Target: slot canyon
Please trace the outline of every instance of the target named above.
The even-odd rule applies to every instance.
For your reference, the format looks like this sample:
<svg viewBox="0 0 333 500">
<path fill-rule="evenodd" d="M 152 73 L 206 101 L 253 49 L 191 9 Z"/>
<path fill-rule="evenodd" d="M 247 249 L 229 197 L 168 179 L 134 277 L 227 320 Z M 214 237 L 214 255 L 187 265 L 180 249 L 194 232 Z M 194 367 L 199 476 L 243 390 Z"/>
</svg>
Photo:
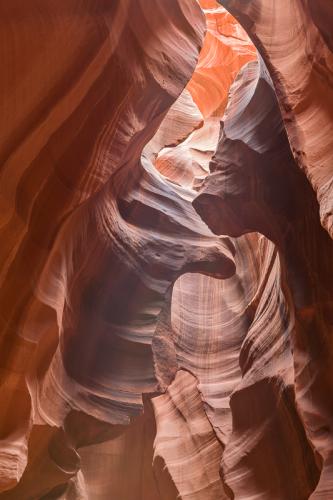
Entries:
<svg viewBox="0 0 333 500">
<path fill-rule="evenodd" d="M 0 0 L 1 106 L 0 177 L 0 500 L 333 500 L 333 2 L 323 0 Z"/>
</svg>

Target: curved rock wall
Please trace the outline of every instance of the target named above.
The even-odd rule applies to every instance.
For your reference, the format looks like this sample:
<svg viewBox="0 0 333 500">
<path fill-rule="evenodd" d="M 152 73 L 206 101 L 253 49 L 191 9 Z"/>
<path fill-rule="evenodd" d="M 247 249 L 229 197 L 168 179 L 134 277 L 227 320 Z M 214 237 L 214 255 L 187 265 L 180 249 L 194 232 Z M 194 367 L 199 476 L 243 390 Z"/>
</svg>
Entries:
<svg viewBox="0 0 333 500">
<path fill-rule="evenodd" d="M 274 296 L 272 290 L 266 297 L 272 304 L 266 303 L 264 311 L 257 310 L 248 334 L 262 335 L 263 326 L 268 320 L 270 329 L 277 327 L 280 332 L 284 330 L 291 344 L 294 372 L 288 376 L 290 388 L 284 395 L 289 409 L 295 396 L 292 432 L 300 432 L 296 442 L 309 442 L 306 453 L 308 464 L 302 473 L 309 472 L 308 489 L 298 489 L 301 484 L 305 487 L 304 478 L 294 484 L 290 478 L 285 484 L 291 490 L 271 493 L 279 498 L 308 498 L 316 481 L 316 467 L 321 470 L 320 481 L 311 498 L 329 498 L 330 493 L 332 402 L 325 394 L 331 394 L 332 325 L 329 310 L 333 294 L 331 267 L 333 252 L 333 242 L 320 224 L 318 205 L 315 195 L 307 179 L 298 169 L 289 146 L 272 83 L 264 63 L 251 62 L 241 70 L 231 90 L 228 107 L 221 125 L 221 133 L 217 150 L 210 164 L 211 173 L 205 180 L 201 192 L 194 202 L 195 207 L 212 230 L 217 234 L 227 234 L 236 237 L 256 231 L 263 234 L 277 245 L 282 263 L 282 269 L 275 278 L 273 286 L 279 290 L 280 298 L 272 300 Z M 240 353 L 241 367 L 244 360 L 247 369 L 252 363 L 252 356 L 256 351 L 252 341 L 245 340 Z M 281 367 L 278 362 L 273 369 L 272 377 L 281 376 Z M 270 336 L 266 334 L 258 345 L 263 346 Z M 293 473 L 294 479 L 302 467 L 298 464 Z M 274 482 L 271 476 L 266 487 L 273 487 Z M 292 463 L 305 463 L 304 458 L 296 459 Z M 269 307 L 278 308 L 276 317 Z M 310 445 L 315 450 L 311 461 Z M 235 391 L 231 398 L 231 407 L 236 396 Z M 280 386 L 281 382 L 276 379 L 274 385 Z M 287 448 L 287 441 L 283 446 L 283 454 Z M 250 386 L 255 398 L 255 387 Z M 286 306 L 288 314 L 282 313 Z M 260 319 L 256 325 L 258 311 Z M 237 412 L 242 413 L 240 404 Z"/>
<path fill-rule="evenodd" d="M 272 77 L 279 101 L 285 126 L 294 156 L 298 165 L 306 174 L 317 196 L 319 204 L 321 223 L 333 237 L 332 202 L 333 173 L 332 168 L 333 151 L 331 137 L 333 102 L 332 71 L 333 73 L 332 35 L 331 24 L 333 12 L 330 2 L 309 0 L 283 0 L 279 2 L 272 0 L 219 0 L 223 5 L 236 17 L 247 31 L 263 57 Z"/>
<path fill-rule="evenodd" d="M 82 0 L 25 2 L 16 0 L 0 5 L 1 56 L 5 70 L 0 77 L 2 107 L 0 190 L 0 369 L 0 500 L 177 500 L 274 499 L 278 500 L 329 499 L 333 496 L 332 305 L 332 271 L 330 146 L 331 8 L 326 3 L 296 0 L 291 2 L 223 0 L 221 6 L 214 0 Z"/>
</svg>

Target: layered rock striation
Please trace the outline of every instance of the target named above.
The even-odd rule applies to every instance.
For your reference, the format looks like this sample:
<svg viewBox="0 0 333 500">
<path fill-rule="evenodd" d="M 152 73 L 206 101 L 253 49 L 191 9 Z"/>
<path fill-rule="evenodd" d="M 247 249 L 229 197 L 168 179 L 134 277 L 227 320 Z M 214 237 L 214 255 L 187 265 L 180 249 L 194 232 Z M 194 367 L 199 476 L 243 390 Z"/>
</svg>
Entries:
<svg viewBox="0 0 333 500">
<path fill-rule="evenodd" d="M 215 234 L 227 234 L 236 237 L 257 231 L 276 244 L 282 266 L 273 284 L 282 292 L 280 300 L 287 312 L 283 315 L 280 305 L 277 317 L 265 311 L 257 325 L 255 319 L 250 328 L 251 334 L 262 335 L 262 324 L 266 317 L 270 320 L 269 329 L 274 329 L 280 322 L 280 335 L 284 329 L 290 343 L 293 367 L 289 381 L 285 380 L 289 408 L 294 397 L 294 418 L 298 420 L 299 432 L 304 435 L 296 441 L 309 442 L 306 454 L 310 460 L 310 445 L 314 451 L 310 465 L 309 487 L 315 486 L 316 466 L 321 470 L 320 481 L 311 498 L 320 498 L 330 494 L 331 441 L 330 434 L 332 401 L 322 395 L 330 393 L 332 345 L 329 306 L 333 291 L 329 265 L 332 260 L 333 242 L 320 224 L 318 203 L 310 184 L 295 162 L 289 144 L 271 80 L 262 60 L 247 64 L 240 72 L 231 90 L 228 107 L 223 120 L 218 148 L 210 164 L 211 174 L 206 178 L 200 194 L 194 202 L 195 207 Z M 278 498 L 308 498 L 312 490 L 295 490 L 278 493 Z M 248 358 L 253 350 L 253 341 L 246 340 L 240 353 L 240 361 L 249 364 Z M 292 473 L 293 478 L 297 477 L 297 472 L 303 468 L 299 465 L 304 462 L 304 457 Z M 280 377 L 282 365 L 276 364 L 274 369 Z M 271 291 L 265 298 L 271 301 L 273 295 Z M 276 380 L 274 384 L 281 386 L 281 381 Z M 274 484 L 271 477 L 269 482 L 270 488 Z M 289 479 L 288 488 L 293 484 Z"/>
<path fill-rule="evenodd" d="M 332 305 L 333 300 L 330 175 L 331 9 L 325 2 L 221 1 L 197 0 L 70 0 L 66 2 L 14 0 L 0 6 L 3 71 L 0 82 L 3 110 L 1 115 L 0 224 L 0 406 L 0 499 L 126 500 L 329 499 L 333 496 Z"/>
<path fill-rule="evenodd" d="M 333 12 L 330 2 L 309 0 L 284 0 L 280 2 L 257 0 L 220 0 L 222 4 L 237 18 L 246 30 L 263 57 L 271 75 L 278 98 L 292 151 L 298 165 L 307 176 L 316 194 L 319 205 L 321 222 L 332 237 L 332 205 L 333 201 L 332 188 L 332 147 L 331 134 L 333 102 L 332 77 L 333 65 L 331 21 Z"/>
</svg>

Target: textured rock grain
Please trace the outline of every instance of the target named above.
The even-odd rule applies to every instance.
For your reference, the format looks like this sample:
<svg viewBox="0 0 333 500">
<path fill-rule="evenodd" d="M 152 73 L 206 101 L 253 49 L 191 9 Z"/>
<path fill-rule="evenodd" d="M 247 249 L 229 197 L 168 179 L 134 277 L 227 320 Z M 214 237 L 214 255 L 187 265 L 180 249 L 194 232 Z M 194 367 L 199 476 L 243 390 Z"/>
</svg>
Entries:
<svg viewBox="0 0 333 500">
<path fill-rule="evenodd" d="M 304 174 L 300 172 L 292 155 L 271 81 L 263 62 L 251 62 L 241 70 L 232 88 L 228 106 L 222 123 L 218 148 L 210 164 L 211 174 L 207 177 L 194 205 L 215 234 L 228 234 L 235 237 L 256 231 L 261 233 L 277 245 L 282 263 L 282 271 L 276 273 L 271 291 L 266 295 L 265 307 L 262 311 L 259 303 L 246 340 L 240 353 L 240 361 L 246 372 L 252 365 L 257 351 L 268 342 L 269 334 L 263 335 L 265 322 L 277 336 L 285 330 L 283 337 L 292 348 L 293 370 L 291 364 L 291 354 L 283 355 L 279 364 L 277 355 L 283 344 L 275 352 L 269 384 L 273 386 L 280 413 L 286 411 L 282 405 L 289 409 L 294 423 L 287 432 L 298 433 L 295 442 L 304 442 L 303 456 L 295 457 L 287 467 L 292 476 L 283 484 L 289 489 L 273 491 L 269 494 L 281 498 L 308 498 L 316 483 L 316 462 L 321 470 L 320 480 L 311 498 L 320 498 L 330 494 L 331 447 L 332 399 L 322 395 L 331 393 L 332 326 L 328 309 L 333 297 L 331 264 L 333 255 L 333 242 L 320 224 L 318 206 L 314 193 Z M 281 488 L 280 480 L 287 472 L 282 472 L 276 476 L 276 487 Z M 306 480 L 297 476 L 307 460 L 308 464 L 301 474 L 309 475 Z M 269 479 L 269 487 L 274 489 L 274 479 L 266 474 Z M 235 419 L 243 406 L 239 405 L 233 413 Z M 288 442 L 279 441 L 285 454 Z M 311 451 L 307 439 L 316 452 L 311 461 Z M 238 399 L 235 392 L 231 398 L 231 406 Z M 260 333 L 259 345 L 253 340 Z M 273 272 L 267 270 L 265 280 Z M 276 458 L 275 466 L 283 461 Z M 233 454 L 237 446 L 230 446 Z M 295 396 L 296 406 L 291 410 Z M 286 388 L 281 392 L 282 381 Z M 227 449 L 223 457 L 227 461 Z M 275 300 L 273 289 L 278 295 Z M 254 422 L 248 427 L 254 429 Z M 255 394 L 255 385 L 251 389 Z M 263 365 L 260 370 L 263 376 Z"/>
<path fill-rule="evenodd" d="M 25 500 L 297 500 L 333 498 L 333 442 L 332 239 L 331 151 L 332 9 L 326 1 L 223 0 L 222 6 L 213 0 L 36 0 L 0 2 L 1 61 L 0 90 L 2 101 L 0 149 L 0 500 Z"/>
<path fill-rule="evenodd" d="M 316 193 L 319 204 L 321 222 L 333 237 L 333 149 L 331 137 L 333 110 L 333 73 L 332 32 L 331 28 L 333 11 L 330 2 L 309 0 L 283 0 L 279 2 L 272 0 L 219 0 L 223 5 L 236 17 L 247 31 L 263 57 L 272 77 L 293 153 L 299 166 L 306 174 Z"/>
</svg>

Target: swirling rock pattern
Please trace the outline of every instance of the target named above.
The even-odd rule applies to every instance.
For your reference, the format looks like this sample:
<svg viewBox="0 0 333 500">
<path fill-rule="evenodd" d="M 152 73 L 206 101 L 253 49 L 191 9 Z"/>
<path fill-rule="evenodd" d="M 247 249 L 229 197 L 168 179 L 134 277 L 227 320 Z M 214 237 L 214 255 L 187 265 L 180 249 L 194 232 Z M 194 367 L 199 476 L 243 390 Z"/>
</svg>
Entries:
<svg viewBox="0 0 333 500">
<path fill-rule="evenodd" d="M 229 11 L 213 0 L 103 0 L 33 1 L 14 0 L 0 5 L 1 56 L 5 70 L 0 77 L 0 89 L 4 103 L 1 116 L 0 245 L 0 498 L 6 500 L 196 500 L 257 499 L 296 500 L 333 498 L 332 306 L 332 257 L 328 126 L 331 108 L 324 107 L 323 88 L 329 93 L 332 38 L 330 28 L 331 8 L 324 2 L 223 1 Z M 302 72 L 291 71 L 296 61 Z"/>
<path fill-rule="evenodd" d="M 318 206 L 314 193 L 306 178 L 298 169 L 291 152 L 270 77 L 262 61 L 250 63 L 240 72 L 232 88 L 228 108 L 222 123 L 219 145 L 210 165 L 211 173 L 206 179 L 201 192 L 194 203 L 198 211 L 216 234 L 228 234 L 235 237 L 254 231 L 260 232 L 275 243 L 279 251 L 283 266 L 271 285 L 278 290 L 279 298 L 272 301 L 273 291 L 268 294 L 264 311 L 260 311 L 260 302 L 240 355 L 241 366 L 244 360 L 246 367 L 251 367 L 256 350 L 254 341 L 264 330 L 263 324 L 269 319 L 271 329 L 284 330 L 292 345 L 294 373 L 282 377 L 285 385 L 295 389 L 295 397 L 293 433 L 298 432 L 300 436 L 295 440 L 306 442 L 305 433 L 317 456 L 316 462 L 321 471 L 319 482 L 311 498 L 329 498 L 332 490 L 331 473 L 332 439 L 330 431 L 332 424 L 332 400 L 322 395 L 331 393 L 333 374 L 331 369 L 332 349 L 332 324 L 329 311 L 333 296 L 331 264 L 333 255 L 333 242 L 320 224 Z M 297 477 L 305 458 L 295 458 L 294 485 L 291 477 L 288 482 L 288 491 L 274 491 L 269 494 L 281 498 L 308 498 L 316 483 L 315 463 L 308 444 L 306 453 L 308 464 L 304 470 L 308 476 L 307 480 Z M 293 401 L 286 391 L 279 405 L 286 399 L 289 409 Z M 281 392 L 281 382 L 276 380 L 275 394 Z M 269 334 L 261 338 L 261 348 L 269 338 Z M 231 396 L 231 407 L 237 396 L 237 391 Z M 282 361 L 277 370 L 280 378 L 283 365 Z M 273 488 L 274 482 L 271 477 L 268 484 Z M 254 395 L 256 391 L 252 383 L 250 387 Z M 272 375 L 275 379 L 277 374 L 274 367 Z M 240 413 L 242 405 L 235 409 Z M 255 339 L 247 342 L 253 334 Z M 224 460 L 228 461 L 226 449 Z"/>
<path fill-rule="evenodd" d="M 197 67 L 187 87 L 200 110 L 205 118 L 212 116 L 222 116 L 227 102 L 228 91 L 233 80 L 244 63 L 256 58 L 255 49 L 246 33 L 229 12 L 214 0 L 198 0 L 206 16 L 207 30 Z"/>
<path fill-rule="evenodd" d="M 230 275 L 234 268 L 230 248 L 211 234 L 192 208 L 190 194 L 175 188 L 153 171 L 146 158 L 146 167 L 139 161 L 142 148 L 150 139 L 170 106 L 183 89 L 195 67 L 204 32 L 204 17 L 195 2 L 122 2 L 97 4 L 73 0 L 65 5 L 37 1 L 32 8 L 19 2 L 2 7 L 4 64 L 9 68 L 1 90 L 6 99 L 6 133 L 2 137 L 3 164 L 1 181 L 2 217 L 2 263 L 1 302 L 3 378 L 1 397 L 11 403 L 3 415 L 1 449 L 1 486 L 5 491 L 21 478 L 27 459 L 27 443 L 32 424 L 64 425 L 72 409 L 114 424 L 127 422 L 142 406 L 141 393 L 151 392 L 173 376 L 176 368 L 175 356 L 161 326 L 157 325 L 169 289 L 180 274 L 188 270 Z M 69 433 L 50 444 L 55 462 L 73 475 L 77 469 L 75 445 Z M 73 454 L 74 463 L 67 467 L 62 464 L 61 447 Z M 155 329 L 158 348 L 154 357 L 151 344 Z M 155 25 L 148 22 L 148 10 L 153 8 Z M 24 27 L 16 32 L 12 27 L 20 18 Z M 189 246 L 179 239 L 183 225 Z M 144 214 L 143 228 L 139 228 L 138 213 Z M 16 396 L 20 403 L 12 417 Z M 181 39 L 176 49 L 172 42 L 175 38 Z M 151 205 L 145 208 L 145 191 Z M 167 223 L 159 228 L 159 216 Z M 125 282 L 123 292 L 117 275 Z"/>
<path fill-rule="evenodd" d="M 236 17 L 247 31 L 263 57 L 272 77 L 279 100 L 285 125 L 293 153 L 299 166 L 306 174 L 316 193 L 319 204 L 321 222 L 333 237 L 333 172 L 332 168 L 333 152 L 331 133 L 333 106 L 333 92 L 332 75 L 333 71 L 332 36 L 331 26 L 333 10 L 330 2 L 310 0 L 285 0 L 278 2 L 271 0 L 219 0 L 223 5 Z"/>
</svg>

